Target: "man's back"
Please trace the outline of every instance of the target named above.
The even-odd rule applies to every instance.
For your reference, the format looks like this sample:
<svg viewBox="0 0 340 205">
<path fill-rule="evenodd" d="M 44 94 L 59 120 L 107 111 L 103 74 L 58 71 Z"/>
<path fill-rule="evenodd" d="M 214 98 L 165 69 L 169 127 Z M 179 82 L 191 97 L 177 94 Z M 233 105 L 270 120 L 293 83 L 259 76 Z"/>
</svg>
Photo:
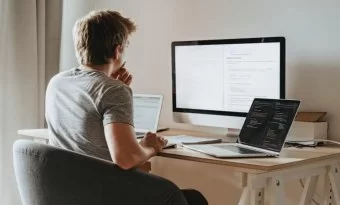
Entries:
<svg viewBox="0 0 340 205">
<path fill-rule="evenodd" d="M 78 152 L 109 160 L 111 159 L 104 133 L 104 125 L 109 123 L 116 122 L 125 123 L 133 125 L 132 115 L 132 96 L 131 89 L 120 81 L 111 79 L 101 72 L 97 71 L 91 71 L 75 68 L 70 70 L 60 73 L 50 80 L 46 93 L 46 119 L 49 130 L 50 144 Z"/>
<path fill-rule="evenodd" d="M 73 31 L 73 37 L 76 56 L 80 67 L 58 74 L 50 81 L 46 93 L 46 118 L 50 134 L 50 144 L 78 152 L 106 159 L 111 161 L 123 170 L 119 176 L 112 171 L 113 179 L 109 177 L 106 181 L 102 181 L 103 186 L 101 188 L 102 193 L 115 193 L 124 196 L 135 195 L 126 203 L 131 204 L 184 205 L 192 204 L 199 205 L 207 205 L 205 198 L 198 192 L 194 190 L 186 190 L 182 193 L 176 185 L 158 176 L 146 173 L 142 173 L 134 168 L 141 165 L 161 151 L 167 143 L 166 139 L 154 133 L 147 133 L 141 141 L 137 141 L 133 125 L 132 100 L 132 92 L 129 86 L 132 82 L 132 76 L 125 66 L 124 54 L 129 43 L 128 38 L 130 34 L 136 30 L 136 25 L 128 18 L 124 17 L 118 12 L 107 10 L 100 10 L 92 12 L 76 21 Z M 110 187 L 112 183 L 118 185 L 118 193 Z M 109 194 L 113 198 L 118 198 L 113 194 Z"/>
</svg>

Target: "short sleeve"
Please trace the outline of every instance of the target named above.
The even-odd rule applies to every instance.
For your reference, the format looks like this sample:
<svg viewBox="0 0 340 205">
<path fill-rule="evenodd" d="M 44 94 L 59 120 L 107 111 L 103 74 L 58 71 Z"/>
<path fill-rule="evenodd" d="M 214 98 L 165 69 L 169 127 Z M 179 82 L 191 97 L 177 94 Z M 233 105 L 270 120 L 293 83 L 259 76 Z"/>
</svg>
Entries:
<svg viewBox="0 0 340 205">
<path fill-rule="evenodd" d="M 119 85 L 117 86 L 113 86 L 109 88 L 108 89 L 103 95 L 100 102 L 100 106 L 102 111 L 103 119 L 103 125 L 105 125 L 111 123 L 125 123 L 134 126 L 133 117 L 133 103 L 132 92 L 131 88 L 125 85 Z"/>
</svg>

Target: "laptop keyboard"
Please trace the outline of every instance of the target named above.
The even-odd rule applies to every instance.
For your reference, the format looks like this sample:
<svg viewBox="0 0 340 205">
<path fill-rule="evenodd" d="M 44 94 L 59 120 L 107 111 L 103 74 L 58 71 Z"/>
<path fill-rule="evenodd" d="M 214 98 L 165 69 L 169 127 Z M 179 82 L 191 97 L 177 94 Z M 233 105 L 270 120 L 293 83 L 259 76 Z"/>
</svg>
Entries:
<svg viewBox="0 0 340 205">
<path fill-rule="evenodd" d="M 253 150 L 245 148 L 232 145 L 216 145 L 215 147 L 227 150 L 233 152 L 234 152 L 242 154 L 263 154 L 263 152 Z"/>
</svg>

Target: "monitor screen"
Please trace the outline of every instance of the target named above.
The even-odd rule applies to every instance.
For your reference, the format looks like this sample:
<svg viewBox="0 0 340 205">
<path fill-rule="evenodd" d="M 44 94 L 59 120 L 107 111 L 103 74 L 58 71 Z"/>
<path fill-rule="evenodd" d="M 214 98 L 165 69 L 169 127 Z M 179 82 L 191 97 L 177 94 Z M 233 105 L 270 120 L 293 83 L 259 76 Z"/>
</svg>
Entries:
<svg viewBox="0 0 340 205">
<path fill-rule="evenodd" d="M 180 112 L 240 116 L 246 116 L 252 103 L 254 98 L 272 98 L 277 99 L 284 98 L 285 94 L 285 49 L 283 37 L 267 37 L 265 38 L 231 39 L 215 40 L 191 41 L 173 42 L 172 47 L 173 87 L 173 111 Z"/>
</svg>

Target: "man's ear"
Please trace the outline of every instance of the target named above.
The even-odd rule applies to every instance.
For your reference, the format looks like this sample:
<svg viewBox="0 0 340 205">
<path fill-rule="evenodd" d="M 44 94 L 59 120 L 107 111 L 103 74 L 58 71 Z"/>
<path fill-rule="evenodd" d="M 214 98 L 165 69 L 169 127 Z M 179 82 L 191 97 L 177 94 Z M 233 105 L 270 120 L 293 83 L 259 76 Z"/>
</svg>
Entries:
<svg viewBox="0 0 340 205">
<path fill-rule="evenodd" d="M 114 57 L 113 55 L 114 60 L 118 60 L 121 56 L 122 52 L 122 46 L 121 45 L 117 45 L 114 49 L 115 49 L 114 52 Z"/>
</svg>

